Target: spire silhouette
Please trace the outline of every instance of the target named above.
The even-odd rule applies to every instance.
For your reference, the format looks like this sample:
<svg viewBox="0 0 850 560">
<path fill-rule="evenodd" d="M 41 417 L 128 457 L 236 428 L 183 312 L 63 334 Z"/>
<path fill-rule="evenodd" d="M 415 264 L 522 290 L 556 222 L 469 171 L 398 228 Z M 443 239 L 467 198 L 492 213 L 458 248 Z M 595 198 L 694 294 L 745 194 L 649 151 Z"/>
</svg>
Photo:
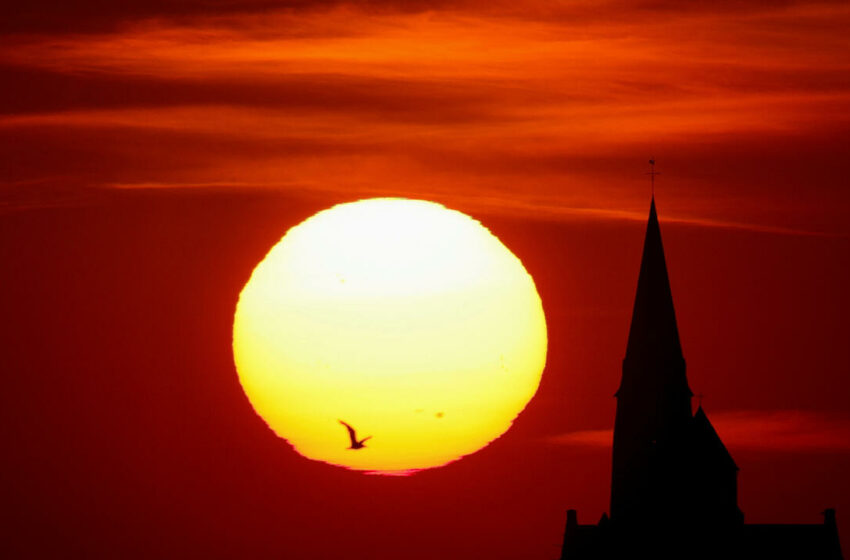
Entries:
<svg viewBox="0 0 850 560">
<path fill-rule="evenodd" d="M 626 360 L 667 360 L 673 358 L 682 359 L 682 354 L 675 313 L 654 197 L 652 197 L 634 306 L 626 353 Z"/>
<path fill-rule="evenodd" d="M 618 399 L 614 430 L 611 505 L 611 519 L 616 520 L 625 516 L 646 516 L 646 504 L 657 503 L 658 494 L 675 494 L 675 488 L 653 486 L 651 481 L 652 461 L 657 452 L 657 442 L 672 440 L 688 429 L 692 418 L 691 395 L 686 376 L 686 367 L 680 342 L 654 197 L 651 203 L 626 353 L 623 363 L 621 383 L 616 395 Z"/>
<path fill-rule="evenodd" d="M 642 557 L 664 560 L 690 558 L 695 560 L 771 558 L 777 560 L 842 560 L 834 509 L 825 510 L 823 524 L 746 524 L 738 502 L 737 466 L 700 404 L 693 414 L 684 358 L 682 352 L 654 197 L 651 201 L 636 294 L 619 389 L 613 437 L 610 515 L 604 515 L 596 525 L 579 524 L 575 509 L 568 512 L 560 560 L 615 560 Z"/>
</svg>

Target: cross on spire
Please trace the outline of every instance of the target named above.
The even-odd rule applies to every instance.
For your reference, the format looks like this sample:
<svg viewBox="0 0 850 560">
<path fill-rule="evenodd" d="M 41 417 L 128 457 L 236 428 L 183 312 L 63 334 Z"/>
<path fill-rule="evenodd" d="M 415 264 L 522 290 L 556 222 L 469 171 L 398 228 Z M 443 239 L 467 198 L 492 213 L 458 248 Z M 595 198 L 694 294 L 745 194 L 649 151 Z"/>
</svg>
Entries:
<svg viewBox="0 0 850 560">
<path fill-rule="evenodd" d="M 652 196 L 654 199 L 654 180 L 656 175 L 660 175 L 660 172 L 656 172 L 654 168 L 655 164 L 655 158 L 653 157 L 648 161 L 651 166 L 651 171 L 646 174 L 651 175 L 651 182 Z"/>
</svg>

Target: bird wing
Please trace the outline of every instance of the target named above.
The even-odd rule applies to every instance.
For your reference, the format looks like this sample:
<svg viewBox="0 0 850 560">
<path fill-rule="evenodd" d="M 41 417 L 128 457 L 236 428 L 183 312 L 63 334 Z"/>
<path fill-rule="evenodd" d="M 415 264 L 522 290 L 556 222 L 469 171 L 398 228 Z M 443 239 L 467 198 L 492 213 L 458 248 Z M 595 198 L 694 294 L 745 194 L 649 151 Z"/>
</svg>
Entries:
<svg viewBox="0 0 850 560">
<path fill-rule="evenodd" d="M 346 427 L 347 430 L 352 444 L 356 443 L 356 435 L 355 431 L 350 425 L 345 422 L 341 420 L 339 420 L 340 424 L 341 424 Z"/>
</svg>

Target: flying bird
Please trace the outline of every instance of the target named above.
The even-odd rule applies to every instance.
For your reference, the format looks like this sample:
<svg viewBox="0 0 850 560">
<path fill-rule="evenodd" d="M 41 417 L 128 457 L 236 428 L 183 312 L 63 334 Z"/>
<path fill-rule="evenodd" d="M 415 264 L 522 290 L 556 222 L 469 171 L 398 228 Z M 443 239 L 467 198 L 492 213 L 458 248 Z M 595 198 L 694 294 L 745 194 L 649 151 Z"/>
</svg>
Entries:
<svg viewBox="0 0 850 560">
<path fill-rule="evenodd" d="M 349 435 L 351 446 L 347 449 L 357 450 L 366 447 L 364 444 L 367 440 L 371 439 L 372 435 L 360 440 L 357 439 L 355 430 L 351 426 L 345 422 L 339 419 L 340 424 L 346 427 Z"/>
</svg>

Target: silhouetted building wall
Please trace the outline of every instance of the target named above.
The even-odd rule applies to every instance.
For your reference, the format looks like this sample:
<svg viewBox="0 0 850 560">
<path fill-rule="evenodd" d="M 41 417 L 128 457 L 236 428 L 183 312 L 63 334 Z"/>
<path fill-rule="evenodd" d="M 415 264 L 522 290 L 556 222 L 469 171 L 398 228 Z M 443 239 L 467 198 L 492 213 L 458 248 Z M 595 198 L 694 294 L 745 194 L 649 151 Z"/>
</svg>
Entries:
<svg viewBox="0 0 850 560">
<path fill-rule="evenodd" d="M 576 510 L 569 510 L 561 558 L 565 560 L 639 558 L 726 559 L 763 558 L 780 559 L 842 560 L 834 510 L 825 510 L 823 525 L 747 525 L 737 503 L 737 466 L 701 407 L 692 413 L 692 394 L 686 378 L 686 366 L 681 347 L 654 199 L 651 204 L 636 295 L 620 386 L 616 393 L 617 405 L 613 441 L 610 518 L 606 513 L 597 525 L 579 525 Z"/>
</svg>

